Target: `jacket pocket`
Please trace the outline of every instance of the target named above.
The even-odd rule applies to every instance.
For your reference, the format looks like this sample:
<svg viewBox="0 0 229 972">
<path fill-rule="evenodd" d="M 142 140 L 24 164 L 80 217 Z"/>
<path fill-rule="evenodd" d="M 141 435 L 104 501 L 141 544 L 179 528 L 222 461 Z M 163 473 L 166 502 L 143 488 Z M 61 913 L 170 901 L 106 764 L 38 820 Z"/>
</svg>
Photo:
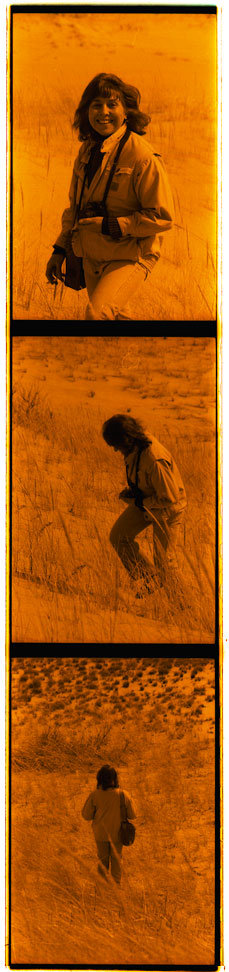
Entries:
<svg viewBox="0 0 229 972">
<path fill-rule="evenodd" d="M 138 244 L 140 253 L 140 257 L 144 260 L 145 259 L 151 260 L 153 265 L 159 259 L 161 250 L 161 239 L 157 233 L 155 236 L 138 238 Z"/>
<path fill-rule="evenodd" d="M 79 224 L 79 231 L 82 253 L 84 257 L 96 262 L 106 263 L 114 260 L 123 261 L 127 260 L 133 262 L 138 262 L 139 250 L 136 239 L 132 239 L 124 237 L 116 241 L 109 237 L 102 234 L 99 225 L 94 221 L 90 222 L 88 219 L 87 224 Z"/>
<path fill-rule="evenodd" d="M 117 198 L 122 200 L 122 201 L 126 200 L 130 186 L 131 177 L 134 170 L 130 167 L 121 166 L 116 168 L 112 182 L 110 186 L 108 197 L 109 199 L 109 194 L 114 193 Z"/>
</svg>

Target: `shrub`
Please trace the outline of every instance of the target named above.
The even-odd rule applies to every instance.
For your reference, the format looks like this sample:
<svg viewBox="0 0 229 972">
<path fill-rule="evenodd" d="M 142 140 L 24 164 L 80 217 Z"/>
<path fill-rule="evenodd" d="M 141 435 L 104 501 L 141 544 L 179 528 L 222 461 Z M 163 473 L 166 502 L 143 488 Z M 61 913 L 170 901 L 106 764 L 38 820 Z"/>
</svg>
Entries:
<svg viewBox="0 0 229 972">
<path fill-rule="evenodd" d="M 34 678 L 33 681 L 29 682 L 28 685 L 28 689 L 29 689 L 34 693 L 41 693 L 42 691 L 42 686 L 41 682 L 39 678 Z"/>
</svg>

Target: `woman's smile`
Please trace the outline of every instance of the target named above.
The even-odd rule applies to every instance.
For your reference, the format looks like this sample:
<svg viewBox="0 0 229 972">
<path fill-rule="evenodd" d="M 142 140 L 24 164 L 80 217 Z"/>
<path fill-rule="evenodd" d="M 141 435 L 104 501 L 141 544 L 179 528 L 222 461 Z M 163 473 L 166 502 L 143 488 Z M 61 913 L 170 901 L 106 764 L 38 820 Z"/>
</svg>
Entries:
<svg viewBox="0 0 229 972">
<path fill-rule="evenodd" d="M 88 116 L 91 127 L 101 135 L 104 131 L 108 136 L 121 127 L 125 119 L 125 109 L 118 94 L 114 92 L 107 98 L 98 97 L 92 101 L 89 107 Z"/>
</svg>

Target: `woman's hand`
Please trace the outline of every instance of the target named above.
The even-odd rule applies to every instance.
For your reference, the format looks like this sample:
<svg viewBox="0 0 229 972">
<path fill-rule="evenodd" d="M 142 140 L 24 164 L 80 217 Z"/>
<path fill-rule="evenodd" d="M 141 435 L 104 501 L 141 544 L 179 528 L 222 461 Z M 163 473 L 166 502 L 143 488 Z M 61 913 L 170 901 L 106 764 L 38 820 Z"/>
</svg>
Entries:
<svg viewBox="0 0 229 972">
<path fill-rule="evenodd" d="M 108 216 L 104 216 L 102 223 L 102 234 L 110 236 L 112 239 L 117 240 L 122 237 L 122 233 L 119 224 L 118 219 L 115 217 L 107 215 Z"/>
<path fill-rule="evenodd" d="M 119 499 L 124 499 L 122 500 L 127 501 L 133 498 L 133 494 L 130 488 L 126 487 L 120 492 L 119 497 Z"/>
<path fill-rule="evenodd" d="M 63 282 L 64 277 L 61 271 L 62 264 L 65 258 L 65 254 L 61 253 L 53 253 L 47 265 L 46 270 L 46 276 L 48 280 L 52 285 L 56 283 L 57 279 Z"/>
<path fill-rule="evenodd" d="M 90 225 L 90 227 L 94 226 L 100 229 L 102 228 L 103 217 L 90 215 L 90 216 L 85 217 L 81 218 L 81 215 L 78 221 L 78 226 L 85 225 Z"/>
</svg>

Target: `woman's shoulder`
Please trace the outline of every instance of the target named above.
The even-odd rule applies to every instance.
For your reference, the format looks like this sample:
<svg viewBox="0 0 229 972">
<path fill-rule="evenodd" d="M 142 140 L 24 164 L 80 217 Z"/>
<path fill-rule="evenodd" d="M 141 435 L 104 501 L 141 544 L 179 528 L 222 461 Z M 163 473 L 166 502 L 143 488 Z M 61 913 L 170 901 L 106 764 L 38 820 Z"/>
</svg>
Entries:
<svg viewBox="0 0 229 972">
<path fill-rule="evenodd" d="M 78 153 L 75 159 L 74 164 L 74 168 L 76 172 L 77 170 L 79 165 L 88 161 L 93 143 L 92 139 L 88 138 L 81 143 L 79 145 Z"/>
<path fill-rule="evenodd" d="M 149 445 L 143 452 L 143 463 L 145 459 L 145 464 L 151 461 L 156 462 L 164 459 L 169 462 L 171 461 L 171 455 L 168 449 L 153 435 L 150 435 L 151 441 Z"/>
<path fill-rule="evenodd" d="M 157 159 L 158 155 L 155 149 L 151 142 L 150 142 L 143 136 L 131 131 L 127 145 L 127 147 L 129 143 L 129 147 L 132 148 L 136 156 L 136 160 L 143 161 L 150 160 L 153 158 Z"/>
<path fill-rule="evenodd" d="M 90 798 L 93 803 L 97 802 L 96 801 L 96 797 L 98 793 L 98 791 L 95 787 L 95 789 L 91 791 L 89 795 L 89 800 Z"/>
<path fill-rule="evenodd" d="M 116 789 L 116 793 L 118 793 L 120 798 L 121 793 L 122 794 L 123 794 L 125 799 L 131 800 L 130 799 L 130 795 L 128 791 L 125 788 L 119 787 L 117 791 Z"/>
</svg>

